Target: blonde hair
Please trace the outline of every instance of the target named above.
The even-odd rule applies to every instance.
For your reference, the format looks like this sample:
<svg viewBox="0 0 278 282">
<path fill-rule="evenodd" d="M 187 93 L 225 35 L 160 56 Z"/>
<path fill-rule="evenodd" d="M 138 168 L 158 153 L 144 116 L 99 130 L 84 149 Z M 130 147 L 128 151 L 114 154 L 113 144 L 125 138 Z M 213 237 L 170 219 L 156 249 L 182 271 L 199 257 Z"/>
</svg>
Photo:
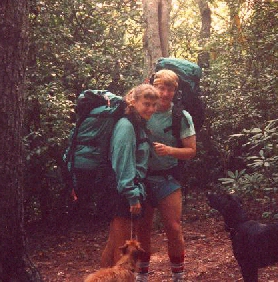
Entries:
<svg viewBox="0 0 278 282">
<path fill-rule="evenodd" d="M 153 86 L 149 84 L 141 84 L 133 88 L 125 95 L 124 99 L 126 102 L 127 106 L 125 112 L 127 114 L 131 114 L 129 113 L 135 112 L 134 106 L 133 106 L 132 102 L 135 101 L 139 100 L 142 97 L 154 101 L 159 99 L 159 93 L 157 89 Z"/>
<path fill-rule="evenodd" d="M 164 69 L 159 71 L 154 74 L 154 78 L 153 85 L 155 86 L 161 84 L 163 84 L 167 86 L 172 86 L 176 88 L 177 90 L 178 86 L 179 79 L 176 73 L 171 70 Z"/>
</svg>

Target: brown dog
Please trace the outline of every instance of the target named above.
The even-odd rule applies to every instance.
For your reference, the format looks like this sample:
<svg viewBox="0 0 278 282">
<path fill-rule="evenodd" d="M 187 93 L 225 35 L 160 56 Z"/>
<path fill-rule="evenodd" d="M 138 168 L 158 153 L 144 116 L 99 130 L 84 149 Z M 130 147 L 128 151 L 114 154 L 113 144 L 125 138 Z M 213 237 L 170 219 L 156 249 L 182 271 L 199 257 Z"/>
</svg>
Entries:
<svg viewBox="0 0 278 282">
<path fill-rule="evenodd" d="M 135 240 L 127 240 L 124 246 L 120 247 L 122 251 L 123 255 L 116 264 L 115 266 L 108 268 L 103 268 L 94 273 L 90 274 L 85 280 L 84 282 L 135 282 L 135 277 L 134 273 L 137 261 L 140 253 L 145 251 L 140 247 L 140 243 Z"/>
</svg>

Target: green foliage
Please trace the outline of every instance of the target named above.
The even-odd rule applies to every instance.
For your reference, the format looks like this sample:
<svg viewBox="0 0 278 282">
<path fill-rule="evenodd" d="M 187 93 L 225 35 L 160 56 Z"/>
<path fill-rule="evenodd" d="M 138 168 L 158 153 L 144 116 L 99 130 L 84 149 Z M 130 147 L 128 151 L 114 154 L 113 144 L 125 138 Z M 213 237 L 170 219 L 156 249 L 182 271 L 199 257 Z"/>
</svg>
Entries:
<svg viewBox="0 0 278 282">
<path fill-rule="evenodd" d="M 111 2 L 103 1 L 61 1 L 49 0 L 47 1 L 40 1 L 37 7 L 38 12 L 36 16 L 33 20 L 33 33 L 32 46 L 37 59 L 33 61 L 35 74 L 33 72 L 32 77 L 38 78 L 35 82 L 39 82 L 43 84 L 59 80 L 64 88 L 77 94 L 84 88 L 92 88 L 99 89 L 111 87 L 112 83 L 117 84 L 112 89 L 121 95 L 132 85 L 130 80 L 138 80 L 138 67 L 142 68 L 142 48 L 139 40 L 135 41 L 136 36 L 140 38 L 141 31 L 135 23 L 141 21 L 140 10 L 133 4 L 128 4 L 121 1 L 115 1 Z M 133 34 L 134 39 L 127 35 Z M 129 19 L 132 14 L 133 20 Z"/>
<path fill-rule="evenodd" d="M 169 46 L 171 56 L 179 58 L 183 58 L 197 62 L 198 48 L 199 33 L 201 27 L 199 15 L 199 9 L 195 1 L 185 1 L 179 0 L 174 3 L 172 10 L 171 17 L 171 24 L 170 29 L 171 29 Z"/>
<path fill-rule="evenodd" d="M 238 134 L 231 136 L 234 138 L 241 138 L 246 141 L 241 143 L 245 150 L 243 158 L 247 168 L 240 171 L 236 170 L 235 173 L 228 171 L 227 174 L 228 177 L 218 179 L 228 191 L 236 191 L 241 194 L 248 195 L 259 198 L 267 198 L 269 202 L 276 203 L 276 197 L 278 190 L 278 157 L 277 153 L 278 135 L 278 119 L 267 122 L 263 128 L 254 128 L 250 130 L 243 130 L 243 134 Z M 266 212 L 263 217 L 270 216 Z"/>
<path fill-rule="evenodd" d="M 254 130 L 254 128 L 263 128 L 268 122 L 276 117 L 276 110 L 278 105 L 277 92 L 277 21 L 277 4 L 273 3 L 259 3 L 257 2 L 248 8 L 248 17 L 241 17 L 245 20 L 241 26 L 241 40 L 239 40 L 239 32 L 231 35 L 228 29 L 219 35 L 214 34 L 213 39 L 210 43 L 213 49 L 217 54 L 215 60 L 211 60 L 211 67 L 209 71 L 209 75 L 204 78 L 207 86 L 209 84 L 207 102 L 207 125 L 214 144 L 217 148 L 221 157 L 224 171 L 243 168 L 239 161 L 239 157 L 243 160 L 245 154 L 250 148 L 246 146 L 242 147 L 246 135 L 235 138 L 236 134 L 240 134 L 244 129 L 249 130 Z M 260 36 L 261 26 L 264 26 L 264 36 Z M 236 165 L 233 161 L 237 158 Z"/>
<path fill-rule="evenodd" d="M 251 170 L 260 170 L 265 172 L 269 179 L 274 179 L 276 178 L 278 159 L 277 152 L 278 136 L 277 132 L 278 128 L 278 119 L 267 122 L 266 126 L 262 128 L 254 128 L 250 130 L 244 129 L 242 134 L 231 135 L 231 137 L 236 138 L 240 138 L 244 137 L 245 142 L 242 142 L 242 147 L 245 148 L 244 158 L 247 165 Z"/>
<path fill-rule="evenodd" d="M 273 1 L 252 1 L 229 1 L 211 1 L 212 20 L 211 37 L 203 48 L 210 51 L 210 68 L 204 70 L 202 85 L 204 91 L 206 104 L 206 122 L 204 128 L 197 138 L 199 142 L 197 157 L 191 161 L 188 167 L 189 179 L 192 187 L 218 186 L 217 179 L 221 179 L 221 189 L 235 190 L 239 193 L 260 197 L 274 197 L 277 189 L 277 148 L 276 125 L 278 101 L 277 65 L 278 9 L 278 3 Z M 198 10 L 193 3 L 183 5 L 182 1 L 177 1 L 179 6 L 172 11 L 172 26 L 171 53 L 175 56 L 181 56 L 195 60 L 199 50 L 198 44 L 200 26 L 197 18 L 192 16 L 191 9 L 197 16 Z M 240 22 L 235 23 L 237 12 Z M 187 19 L 179 15 L 188 15 Z"/>
<path fill-rule="evenodd" d="M 195 1 L 173 1 L 171 20 L 170 55 L 185 58 L 196 62 L 200 51 L 210 51 L 210 69 L 205 69 L 201 86 L 204 91 L 204 98 L 207 105 L 205 126 L 198 136 L 198 156 L 190 162 L 187 169 L 189 186 L 194 187 L 204 187 L 217 184 L 221 177 L 225 188 L 247 194 L 258 195 L 262 194 L 271 198 L 276 192 L 278 179 L 277 166 L 277 133 L 278 84 L 277 79 L 278 3 L 273 1 L 209 1 L 212 13 L 212 21 L 211 36 L 204 46 L 199 46 L 201 23 L 199 9 Z M 67 142 L 67 137 L 74 121 L 74 104 L 76 95 L 86 88 L 107 89 L 114 93 L 121 95 L 133 86 L 143 80 L 143 51 L 142 40 L 144 28 L 140 1 L 74 0 L 54 0 L 32 1 L 30 20 L 31 25 L 28 76 L 27 109 L 25 122 L 26 174 L 26 187 L 27 201 L 33 202 L 36 211 L 40 205 L 53 207 L 63 192 L 61 177 L 61 156 Z M 233 25 L 234 16 L 237 11 L 241 20 L 240 29 Z M 42 198 L 48 198 L 48 203 L 43 202 Z"/>
<path fill-rule="evenodd" d="M 88 88 L 97 89 L 107 89 L 116 94 L 122 95 L 135 84 L 142 81 L 143 59 L 141 41 L 142 34 L 141 17 L 141 10 L 136 2 L 118 1 L 64 0 L 60 1 L 52 0 L 33 1 L 30 16 L 31 27 L 29 63 L 28 68 L 28 86 L 27 101 L 25 149 L 26 153 L 26 196 L 28 204 L 37 201 L 41 206 L 42 218 L 47 214 L 47 209 L 53 209 L 53 203 L 59 203 L 58 198 L 63 189 L 61 174 L 61 164 L 63 151 L 67 144 L 67 139 L 74 122 L 74 105 L 76 97 L 81 91 Z M 42 200 L 42 195 L 46 195 L 47 201 Z"/>
</svg>

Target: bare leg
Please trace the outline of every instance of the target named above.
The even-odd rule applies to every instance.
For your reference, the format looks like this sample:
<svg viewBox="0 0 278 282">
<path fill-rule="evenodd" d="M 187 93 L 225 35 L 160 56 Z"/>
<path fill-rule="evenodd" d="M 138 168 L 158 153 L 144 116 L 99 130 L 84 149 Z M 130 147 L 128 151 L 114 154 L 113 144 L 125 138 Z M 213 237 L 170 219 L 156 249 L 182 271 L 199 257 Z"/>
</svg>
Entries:
<svg viewBox="0 0 278 282">
<path fill-rule="evenodd" d="M 148 204 L 147 203 L 144 212 L 144 218 L 140 219 L 138 223 L 137 236 L 142 248 L 145 250 L 145 253 L 140 255 L 139 261 L 137 266 L 137 270 L 136 281 L 140 282 L 147 281 L 148 281 L 148 275 L 150 258 L 151 250 L 151 234 L 153 222 L 154 209 Z"/>
<path fill-rule="evenodd" d="M 150 254 L 151 252 L 151 234 L 153 222 L 154 210 L 149 204 L 146 204 L 146 206 L 144 212 L 144 216 L 143 218 L 139 220 L 137 236 L 142 248 L 144 249 L 146 253 Z"/>
<path fill-rule="evenodd" d="M 115 265 L 115 264 L 119 259 L 121 255 L 121 252 L 119 248 L 125 244 L 125 241 L 130 239 L 131 229 L 131 223 L 130 219 L 119 217 L 115 217 L 117 218 L 114 218 L 110 225 L 110 228 L 108 241 L 104 250 L 102 254 L 101 261 L 101 267 L 109 267 Z"/>
<path fill-rule="evenodd" d="M 160 212 L 163 222 L 165 230 L 168 240 L 168 250 L 169 256 L 175 256 L 180 255 L 184 253 L 184 240 L 182 232 L 181 222 L 182 206 L 182 193 L 180 188 L 165 198 L 160 201 L 158 208 Z"/>
<path fill-rule="evenodd" d="M 113 229 L 113 220 L 110 224 L 110 227 L 108 240 L 106 244 L 105 248 L 101 256 L 101 260 L 100 264 L 102 268 L 109 267 L 111 267 L 113 264 L 113 252 L 115 244 L 115 241 Z"/>
</svg>

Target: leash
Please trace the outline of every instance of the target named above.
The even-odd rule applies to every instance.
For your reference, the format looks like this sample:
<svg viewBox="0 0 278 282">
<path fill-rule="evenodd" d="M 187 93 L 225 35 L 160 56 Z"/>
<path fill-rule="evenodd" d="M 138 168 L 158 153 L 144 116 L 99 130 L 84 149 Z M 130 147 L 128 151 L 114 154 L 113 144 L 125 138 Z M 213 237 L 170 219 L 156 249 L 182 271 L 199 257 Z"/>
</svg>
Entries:
<svg viewBox="0 0 278 282">
<path fill-rule="evenodd" d="M 131 240 L 136 239 L 136 236 L 134 236 L 134 226 L 133 219 L 133 215 L 132 212 L 130 218 L 131 224 L 130 225 L 131 229 L 130 238 Z"/>
<path fill-rule="evenodd" d="M 130 238 L 132 241 L 133 237 L 133 215 L 131 212 L 131 219 L 130 217 L 131 223 L 131 231 Z"/>
</svg>

